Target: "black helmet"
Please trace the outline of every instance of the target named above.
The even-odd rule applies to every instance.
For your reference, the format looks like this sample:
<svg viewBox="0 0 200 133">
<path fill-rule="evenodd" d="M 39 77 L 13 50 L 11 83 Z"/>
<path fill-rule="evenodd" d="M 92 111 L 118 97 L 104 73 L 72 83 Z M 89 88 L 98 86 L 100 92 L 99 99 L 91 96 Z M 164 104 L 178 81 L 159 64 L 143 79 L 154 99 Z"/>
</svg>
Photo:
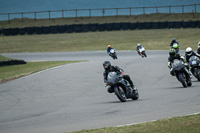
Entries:
<svg viewBox="0 0 200 133">
<path fill-rule="evenodd" d="M 104 69 L 109 69 L 111 67 L 111 63 L 108 61 L 104 61 L 103 65 Z"/>
<path fill-rule="evenodd" d="M 170 56 L 174 56 L 176 52 L 174 48 L 173 48 L 169 50 L 169 54 Z"/>
</svg>

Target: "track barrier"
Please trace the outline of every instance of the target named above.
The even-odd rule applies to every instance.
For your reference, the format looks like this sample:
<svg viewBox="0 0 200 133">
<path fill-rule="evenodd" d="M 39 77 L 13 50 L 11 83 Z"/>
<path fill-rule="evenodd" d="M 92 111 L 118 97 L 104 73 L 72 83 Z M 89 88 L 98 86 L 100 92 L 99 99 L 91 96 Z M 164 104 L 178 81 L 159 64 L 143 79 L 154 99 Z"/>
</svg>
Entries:
<svg viewBox="0 0 200 133">
<path fill-rule="evenodd" d="M 0 67 L 5 66 L 16 65 L 25 64 L 27 63 L 23 60 L 9 60 L 5 61 L 0 61 Z"/>
<path fill-rule="evenodd" d="M 0 29 L 0 35 L 11 36 L 18 35 L 22 35 L 29 34 L 27 35 L 38 34 L 46 34 L 53 33 L 51 34 L 64 33 L 77 33 L 86 32 L 93 31 L 91 32 L 100 31 L 105 31 L 122 30 L 126 30 L 145 29 L 163 29 L 170 28 L 168 29 L 175 28 L 200 28 L 200 21 L 172 21 L 168 22 L 137 22 L 129 23 L 131 22 L 114 23 L 94 24 L 82 24 L 62 25 L 48 26 L 36 27 L 32 27 L 18 28 L 14 28 Z"/>
</svg>

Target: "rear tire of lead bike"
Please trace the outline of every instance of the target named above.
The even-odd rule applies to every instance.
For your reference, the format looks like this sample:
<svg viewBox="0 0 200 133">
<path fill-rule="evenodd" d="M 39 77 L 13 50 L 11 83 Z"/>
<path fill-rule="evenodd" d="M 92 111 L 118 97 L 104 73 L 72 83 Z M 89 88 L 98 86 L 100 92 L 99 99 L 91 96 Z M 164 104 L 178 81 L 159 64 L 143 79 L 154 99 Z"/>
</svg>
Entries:
<svg viewBox="0 0 200 133">
<path fill-rule="evenodd" d="M 135 94 L 132 98 L 132 100 L 138 100 L 139 96 L 138 90 L 136 88 Z"/>
<path fill-rule="evenodd" d="M 126 93 L 122 87 L 118 86 L 117 87 L 116 86 L 114 90 L 116 95 L 121 102 L 126 102 L 127 98 L 126 97 Z"/>
<path fill-rule="evenodd" d="M 180 75 L 178 75 L 179 80 L 182 84 L 184 88 L 185 87 L 186 89 L 187 85 L 186 82 L 182 74 Z"/>
<path fill-rule="evenodd" d="M 196 75 L 197 80 L 200 81 L 200 70 L 198 69 L 194 69 L 194 72 Z"/>
</svg>

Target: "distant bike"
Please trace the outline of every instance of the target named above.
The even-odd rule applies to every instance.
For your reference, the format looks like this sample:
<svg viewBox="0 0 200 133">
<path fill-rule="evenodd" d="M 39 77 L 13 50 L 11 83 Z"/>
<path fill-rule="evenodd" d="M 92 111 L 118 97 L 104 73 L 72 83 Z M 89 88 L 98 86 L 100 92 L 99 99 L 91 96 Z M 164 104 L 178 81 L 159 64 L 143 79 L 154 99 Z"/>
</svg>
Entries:
<svg viewBox="0 0 200 133">
<path fill-rule="evenodd" d="M 117 72 L 109 72 L 108 75 L 107 81 L 107 85 L 105 86 L 111 87 L 114 91 L 116 95 L 121 102 L 126 102 L 128 98 L 130 98 L 134 100 L 137 100 L 139 98 L 139 94 L 137 89 L 136 88 L 132 89 L 128 81 L 124 79 L 122 75 L 120 74 L 115 73 Z"/>
<path fill-rule="evenodd" d="M 199 82 L 200 80 L 200 59 L 199 58 L 195 56 L 191 56 L 189 60 L 190 69 L 191 71 L 194 76 L 195 77 L 196 77 Z"/>
<path fill-rule="evenodd" d="M 187 68 L 186 68 L 184 63 L 183 62 L 183 61 L 176 59 L 175 59 L 172 64 L 172 69 L 175 75 L 179 82 L 180 81 L 182 83 L 183 87 L 191 86 L 192 85 L 190 76 L 189 75 L 188 73 L 187 75 Z"/>
<path fill-rule="evenodd" d="M 174 44 L 170 47 L 173 48 L 174 48 L 177 54 L 178 52 L 179 54 L 179 44 L 177 43 L 172 43 Z"/>
<path fill-rule="evenodd" d="M 147 57 L 145 50 L 144 46 L 143 48 L 142 46 L 138 51 L 138 53 L 142 58 Z"/>
<path fill-rule="evenodd" d="M 111 49 L 109 55 L 114 59 L 118 59 L 117 56 L 115 49 Z"/>
</svg>

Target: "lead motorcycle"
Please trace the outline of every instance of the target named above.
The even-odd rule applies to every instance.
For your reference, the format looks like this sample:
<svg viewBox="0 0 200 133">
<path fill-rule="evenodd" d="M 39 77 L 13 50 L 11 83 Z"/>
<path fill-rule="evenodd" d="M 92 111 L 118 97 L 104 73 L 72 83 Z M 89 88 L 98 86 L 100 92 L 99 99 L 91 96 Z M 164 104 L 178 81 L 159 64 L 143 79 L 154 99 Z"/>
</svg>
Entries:
<svg viewBox="0 0 200 133">
<path fill-rule="evenodd" d="M 144 46 L 143 48 L 142 46 L 138 51 L 138 53 L 142 58 L 147 57 L 145 50 Z"/>
<path fill-rule="evenodd" d="M 130 98 L 134 100 L 137 100 L 139 98 L 139 94 L 137 88 L 132 89 L 128 81 L 123 78 L 122 74 L 118 74 L 115 72 L 109 72 L 108 74 L 107 81 L 107 85 L 105 86 L 111 87 L 114 91 L 116 95 L 121 102 L 126 102 L 128 98 Z"/>
<path fill-rule="evenodd" d="M 175 75 L 179 82 L 180 81 L 182 83 L 183 87 L 191 86 L 192 85 L 190 76 L 189 75 L 188 73 L 187 75 L 187 70 L 188 72 L 187 68 L 186 68 L 184 63 L 183 62 L 183 61 L 176 59 L 175 59 L 172 64 L 172 69 Z"/>
<path fill-rule="evenodd" d="M 195 77 L 196 77 L 199 82 L 200 80 L 200 59 L 199 58 L 195 56 L 191 56 L 189 60 L 190 70 L 194 76 Z"/>
<path fill-rule="evenodd" d="M 118 59 L 117 56 L 115 49 L 111 49 L 109 55 L 114 59 Z"/>
</svg>

